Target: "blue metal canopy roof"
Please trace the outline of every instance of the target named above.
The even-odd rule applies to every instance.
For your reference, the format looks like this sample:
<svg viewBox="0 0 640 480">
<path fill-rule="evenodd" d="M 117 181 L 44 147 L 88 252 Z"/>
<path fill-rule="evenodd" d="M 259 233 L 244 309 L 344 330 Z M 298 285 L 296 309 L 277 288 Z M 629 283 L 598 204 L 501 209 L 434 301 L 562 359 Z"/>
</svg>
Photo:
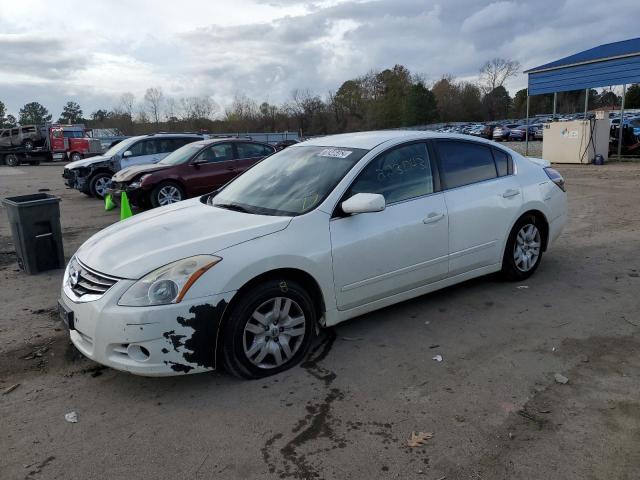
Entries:
<svg viewBox="0 0 640 480">
<path fill-rule="evenodd" d="M 616 85 L 640 82 L 640 37 L 623 41 L 601 45 L 525 71 L 528 75 L 528 94 L 533 95 Z"/>
</svg>

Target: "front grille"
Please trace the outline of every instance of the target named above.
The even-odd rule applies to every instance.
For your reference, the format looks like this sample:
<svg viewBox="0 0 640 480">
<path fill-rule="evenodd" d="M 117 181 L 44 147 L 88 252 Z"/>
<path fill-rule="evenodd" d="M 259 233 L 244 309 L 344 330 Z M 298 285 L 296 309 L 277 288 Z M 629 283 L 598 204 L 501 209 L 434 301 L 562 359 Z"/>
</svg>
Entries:
<svg viewBox="0 0 640 480">
<path fill-rule="evenodd" d="M 120 279 L 99 273 L 87 267 L 81 263 L 75 258 L 73 258 L 69 267 L 68 276 L 67 281 L 70 289 L 80 301 L 95 300 L 99 298 Z"/>
<path fill-rule="evenodd" d="M 75 176 L 74 172 L 72 170 L 65 168 L 62 175 L 64 177 L 62 178 L 71 179 L 75 177 Z"/>
</svg>

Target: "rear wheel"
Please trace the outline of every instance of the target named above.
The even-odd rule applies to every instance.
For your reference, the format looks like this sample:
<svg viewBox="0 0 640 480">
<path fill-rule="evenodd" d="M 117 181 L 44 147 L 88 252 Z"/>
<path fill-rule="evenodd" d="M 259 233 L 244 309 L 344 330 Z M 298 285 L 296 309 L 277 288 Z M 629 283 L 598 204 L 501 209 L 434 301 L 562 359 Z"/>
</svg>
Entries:
<svg viewBox="0 0 640 480">
<path fill-rule="evenodd" d="M 76 152 L 72 152 L 70 156 L 70 161 L 77 161 L 82 159 L 83 157 L 80 153 Z"/>
<path fill-rule="evenodd" d="M 174 182 L 162 182 L 153 189 L 151 193 L 151 204 L 155 207 L 164 206 L 181 201 L 185 199 L 185 194 L 182 188 Z"/>
<path fill-rule="evenodd" d="M 231 311 L 223 328 L 222 337 L 223 358 L 227 370 L 234 375 L 243 378 L 259 378 L 269 376 L 290 368 L 300 362 L 308 352 L 315 333 L 316 312 L 309 294 L 302 286 L 293 281 L 273 279 L 259 285 L 246 292 L 237 302 Z"/>
<path fill-rule="evenodd" d="M 23 145 L 24 148 L 29 151 L 33 149 L 34 147 L 34 143 L 32 140 L 28 139 L 26 140 L 24 140 Z"/>
<path fill-rule="evenodd" d="M 5 157 L 5 161 L 6 165 L 13 167 L 15 167 L 19 165 L 19 159 L 17 155 L 15 154 L 7 154 Z"/>
<path fill-rule="evenodd" d="M 542 258 L 542 241 L 543 229 L 540 220 L 533 215 L 525 215 L 514 225 L 508 239 L 503 260 L 502 272 L 508 279 L 516 281 L 523 280 L 531 276 L 539 266 Z"/>
<path fill-rule="evenodd" d="M 99 172 L 90 178 L 89 183 L 89 193 L 96 198 L 103 199 L 106 194 L 106 191 L 110 182 L 110 180 L 113 174 L 104 172 Z"/>
</svg>

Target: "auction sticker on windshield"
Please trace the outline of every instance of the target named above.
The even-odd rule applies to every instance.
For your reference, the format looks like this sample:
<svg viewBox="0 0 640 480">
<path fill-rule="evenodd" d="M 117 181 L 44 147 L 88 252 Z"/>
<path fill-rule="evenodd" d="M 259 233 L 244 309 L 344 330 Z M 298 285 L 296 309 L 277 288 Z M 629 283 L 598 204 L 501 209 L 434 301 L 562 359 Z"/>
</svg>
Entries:
<svg viewBox="0 0 640 480">
<path fill-rule="evenodd" d="M 352 151 L 338 149 L 332 148 L 328 148 L 323 150 L 317 155 L 323 157 L 341 158 L 343 159 L 348 157 L 352 152 Z"/>
</svg>

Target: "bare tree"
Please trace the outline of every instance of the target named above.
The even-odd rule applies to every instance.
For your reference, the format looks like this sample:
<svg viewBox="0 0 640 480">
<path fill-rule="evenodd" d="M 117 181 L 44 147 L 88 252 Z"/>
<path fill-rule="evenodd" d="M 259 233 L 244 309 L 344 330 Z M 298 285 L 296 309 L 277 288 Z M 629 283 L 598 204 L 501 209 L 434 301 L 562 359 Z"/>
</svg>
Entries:
<svg viewBox="0 0 640 480">
<path fill-rule="evenodd" d="M 485 95 L 486 94 L 503 85 L 505 81 L 517 74 L 520 69 L 520 63 L 516 61 L 499 58 L 495 58 L 488 61 L 480 67 L 480 87 Z"/>
<path fill-rule="evenodd" d="M 161 87 L 153 87 L 147 89 L 144 96 L 144 100 L 147 107 L 150 115 L 154 122 L 158 124 L 160 120 L 164 96 Z"/>
<path fill-rule="evenodd" d="M 219 111 L 219 106 L 214 100 L 207 96 L 196 96 L 192 97 L 188 97 L 180 99 L 180 104 L 182 112 L 183 119 L 195 120 L 212 119 L 215 114 Z"/>
<path fill-rule="evenodd" d="M 135 97 L 131 92 L 126 92 L 121 95 L 118 107 L 113 111 L 115 111 L 129 116 L 129 118 L 133 118 L 133 116 L 135 105 Z"/>
</svg>

